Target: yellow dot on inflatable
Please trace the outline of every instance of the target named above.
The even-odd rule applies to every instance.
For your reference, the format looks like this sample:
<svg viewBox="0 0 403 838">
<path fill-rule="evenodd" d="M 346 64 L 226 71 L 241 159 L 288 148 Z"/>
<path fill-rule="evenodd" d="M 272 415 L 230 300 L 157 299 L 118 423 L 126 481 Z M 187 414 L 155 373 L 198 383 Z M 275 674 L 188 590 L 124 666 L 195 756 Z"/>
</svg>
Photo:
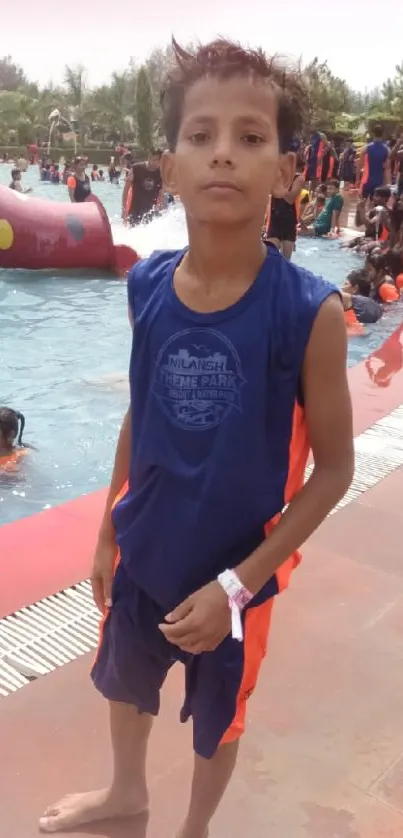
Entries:
<svg viewBox="0 0 403 838">
<path fill-rule="evenodd" d="M 0 219 L 0 250 L 7 250 L 11 248 L 14 240 L 14 234 L 13 229 L 10 223 L 5 219 Z"/>
</svg>

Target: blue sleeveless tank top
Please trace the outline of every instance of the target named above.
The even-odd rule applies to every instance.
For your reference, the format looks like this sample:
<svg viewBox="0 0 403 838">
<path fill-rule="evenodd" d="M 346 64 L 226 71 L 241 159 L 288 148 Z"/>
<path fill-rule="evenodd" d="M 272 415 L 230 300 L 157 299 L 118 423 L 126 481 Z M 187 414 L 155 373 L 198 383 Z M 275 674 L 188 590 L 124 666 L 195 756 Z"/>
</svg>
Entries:
<svg viewBox="0 0 403 838">
<path fill-rule="evenodd" d="M 132 418 L 132 446 L 128 490 L 113 511 L 113 520 L 122 562 L 131 579 L 157 603 L 169 610 L 228 567 L 235 567 L 264 540 L 264 526 L 284 508 L 294 408 L 300 393 L 300 375 L 307 343 L 318 308 L 326 297 L 338 289 L 286 260 L 272 247 L 252 286 L 239 301 L 225 310 L 212 313 L 195 313 L 179 301 L 173 286 L 174 272 L 185 252 L 157 252 L 135 265 L 128 278 L 128 298 L 135 322 L 130 367 Z M 255 598 L 255 604 L 278 592 L 275 576 Z"/>
<path fill-rule="evenodd" d="M 388 148 L 386 144 L 376 139 L 367 146 L 368 168 L 368 183 L 374 186 L 381 186 L 384 181 L 384 168 L 388 155 Z"/>
</svg>

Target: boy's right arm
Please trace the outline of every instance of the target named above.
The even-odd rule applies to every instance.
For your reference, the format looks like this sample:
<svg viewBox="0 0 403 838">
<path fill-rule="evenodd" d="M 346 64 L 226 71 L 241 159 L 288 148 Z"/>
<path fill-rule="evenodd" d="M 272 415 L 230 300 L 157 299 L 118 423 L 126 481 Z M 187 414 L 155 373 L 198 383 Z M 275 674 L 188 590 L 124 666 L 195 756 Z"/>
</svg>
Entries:
<svg viewBox="0 0 403 838">
<path fill-rule="evenodd" d="M 131 449 L 131 407 L 130 405 L 124 417 L 118 439 L 113 471 L 104 513 L 99 532 L 98 539 L 93 561 L 91 581 L 94 600 L 99 610 L 103 613 L 105 609 L 111 607 L 111 593 L 117 550 L 114 527 L 112 520 L 112 509 L 116 498 L 128 480 Z M 129 308 L 129 319 L 133 329 L 133 317 Z"/>
</svg>

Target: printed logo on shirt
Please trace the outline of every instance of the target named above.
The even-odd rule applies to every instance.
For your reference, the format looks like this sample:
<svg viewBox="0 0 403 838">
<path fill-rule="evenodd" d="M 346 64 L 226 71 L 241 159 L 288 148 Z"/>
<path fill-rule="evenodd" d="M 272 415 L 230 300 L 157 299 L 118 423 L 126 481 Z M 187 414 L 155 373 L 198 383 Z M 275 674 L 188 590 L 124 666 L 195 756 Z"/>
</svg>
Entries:
<svg viewBox="0 0 403 838">
<path fill-rule="evenodd" d="M 149 192 L 153 190 L 156 186 L 156 182 L 154 178 L 145 178 L 143 181 L 143 186 L 145 190 L 145 191 Z"/>
<path fill-rule="evenodd" d="M 184 330 L 177 333 L 167 340 L 158 354 L 152 390 L 172 423 L 185 430 L 193 431 L 208 430 L 220 424 L 234 410 L 242 411 L 241 396 L 241 387 L 245 383 L 239 357 L 232 343 L 222 333 L 206 328 Z"/>
</svg>

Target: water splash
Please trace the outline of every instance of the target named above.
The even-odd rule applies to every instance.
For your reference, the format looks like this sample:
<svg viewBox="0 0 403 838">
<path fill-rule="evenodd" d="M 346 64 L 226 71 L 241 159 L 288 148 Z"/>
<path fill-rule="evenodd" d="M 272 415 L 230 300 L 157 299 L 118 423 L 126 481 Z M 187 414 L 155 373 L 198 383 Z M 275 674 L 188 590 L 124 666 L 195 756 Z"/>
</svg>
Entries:
<svg viewBox="0 0 403 838">
<path fill-rule="evenodd" d="M 170 207 L 160 216 L 145 224 L 140 224 L 132 228 L 126 227 L 116 217 L 111 220 L 112 231 L 114 244 L 124 244 L 133 248 L 143 257 L 148 257 L 153 250 L 166 249 L 181 249 L 187 245 L 187 235 L 184 211 L 180 204 L 175 204 Z"/>
</svg>

